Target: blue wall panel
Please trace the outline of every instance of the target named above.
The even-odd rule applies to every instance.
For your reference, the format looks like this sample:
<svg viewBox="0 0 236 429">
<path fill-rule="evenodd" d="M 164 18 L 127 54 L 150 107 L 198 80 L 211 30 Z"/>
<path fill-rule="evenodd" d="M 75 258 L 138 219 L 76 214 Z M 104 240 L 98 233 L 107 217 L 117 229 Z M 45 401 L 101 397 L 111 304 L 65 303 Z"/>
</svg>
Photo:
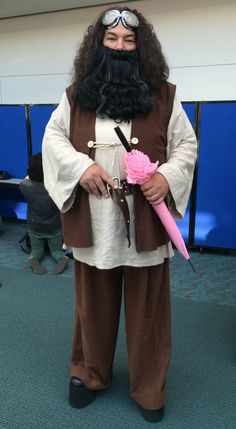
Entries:
<svg viewBox="0 0 236 429">
<path fill-rule="evenodd" d="M 184 240 L 187 245 L 189 241 L 189 230 L 190 210 L 190 200 L 188 203 L 184 218 L 180 221 L 176 222 L 182 234 Z M 182 104 L 185 111 L 194 129 L 195 125 L 195 119 L 196 103 L 190 102 L 183 102 Z"/>
<path fill-rule="evenodd" d="M 5 170 L 9 172 L 13 178 L 25 178 L 28 162 L 27 134 L 26 129 L 25 106 L 8 106 L 0 105 L 0 170 Z"/>
<path fill-rule="evenodd" d="M 25 106 L 5 105 L 0 105 L 0 169 L 8 171 L 13 178 L 23 179 L 27 173 L 28 161 L 28 153 L 27 138 L 26 123 Z M 19 190 L 14 188 L 6 188 L 0 187 L 0 215 L 7 217 L 21 219 L 25 219 L 27 206 L 25 201 Z"/>
<path fill-rule="evenodd" d="M 29 107 L 31 130 L 32 150 L 32 154 L 36 153 L 41 152 L 42 142 L 45 129 L 46 126 L 49 120 L 52 113 L 58 105 L 34 105 Z"/>
<path fill-rule="evenodd" d="M 236 161 L 236 102 L 216 102 L 212 103 L 203 103 L 201 108 L 200 131 L 199 159 L 198 170 L 196 212 L 195 235 L 195 244 L 208 247 L 231 248 L 236 249 L 236 229 L 235 225 L 236 219 L 236 173 L 235 169 Z"/>
<path fill-rule="evenodd" d="M 196 107 L 196 103 L 192 102 L 183 102 L 182 105 L 193 127 L 194 129 L 195 127 L 195 117 Z"/>
</svg>

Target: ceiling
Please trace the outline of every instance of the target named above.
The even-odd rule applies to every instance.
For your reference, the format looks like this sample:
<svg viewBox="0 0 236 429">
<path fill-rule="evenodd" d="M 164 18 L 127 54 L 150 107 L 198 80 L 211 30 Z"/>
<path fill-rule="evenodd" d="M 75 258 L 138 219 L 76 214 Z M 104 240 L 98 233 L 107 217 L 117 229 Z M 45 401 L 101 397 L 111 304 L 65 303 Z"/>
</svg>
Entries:
<svg viewBox="0 0 236 429">
<path fill-rule="evenodd" d="M 117 0 L 19 0 L 0 0 L 0 19 L 9 18 L 20 16 L 36 14 L 48 12 L 58 11 L 71 9 L 78 8 L 95 6 L 104 5 L 113 3 L 117 3 Z M 124 2 L 129 0 L 119 0 L 119 3 Z"/>
</svg>

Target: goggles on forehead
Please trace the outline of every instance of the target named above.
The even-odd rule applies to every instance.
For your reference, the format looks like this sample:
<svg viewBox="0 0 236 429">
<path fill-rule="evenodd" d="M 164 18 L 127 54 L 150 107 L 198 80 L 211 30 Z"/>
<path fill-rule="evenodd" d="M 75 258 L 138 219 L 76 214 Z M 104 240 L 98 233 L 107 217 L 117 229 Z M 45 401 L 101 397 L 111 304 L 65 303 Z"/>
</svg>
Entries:
<svg viewBox="0 0 236 429">
<path fill-rule="evenodd" d="M 118 25 L 119 21 L 121 21 L 124 27 L 131 30 L 138 27 L 139 25 L 139 21 L 136 15 L 133 13 L 129 11 L 124 11 L 120 12 L 119 10 L 108 10 L 104 15 L 102 19 L 102 24 L 108 29 L 114 28 L 114 27 Z"/>
</svg>

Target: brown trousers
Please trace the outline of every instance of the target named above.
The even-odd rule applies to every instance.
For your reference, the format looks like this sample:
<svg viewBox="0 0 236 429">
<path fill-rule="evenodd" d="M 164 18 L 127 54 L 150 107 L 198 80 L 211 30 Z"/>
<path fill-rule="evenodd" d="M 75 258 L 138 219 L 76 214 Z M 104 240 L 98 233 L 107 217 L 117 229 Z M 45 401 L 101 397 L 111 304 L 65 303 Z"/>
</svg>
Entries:
<svg viewBox="0 0 236 429">
<path fill-rule="evenodd" d="M 170 313 L 169 262 L 167 258 L 163 264 L 155 266 L 138 268 L 132 267 L 120 267 L 109 270 L 100 270 L 75 260 L 76 307 L 71 372 L 71 376 L 75 376 L 81 379 L 89 389 L 105 389 L 110 383 L 119 322 L 122 293 L 122 286 L 124 282 L 124 303 L 130 382 L 130 395 L 141 406 L 148 409 L 158 409 L 164 405 L 164 392 L 171 348 Z"/>
</svg>

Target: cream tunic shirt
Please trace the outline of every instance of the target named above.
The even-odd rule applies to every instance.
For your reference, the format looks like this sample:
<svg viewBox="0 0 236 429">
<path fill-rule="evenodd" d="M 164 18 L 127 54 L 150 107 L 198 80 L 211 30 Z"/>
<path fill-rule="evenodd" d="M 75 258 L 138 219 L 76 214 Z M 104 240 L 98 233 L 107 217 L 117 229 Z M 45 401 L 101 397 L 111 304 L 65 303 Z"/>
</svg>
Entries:
<svg viewBox="0 0 236 429">
<path fill-rule="evenodd" d="M 110 198 L 98 198 L 93 195 L 89 194 L 93 240 L 93 246 L 88 248 L 73 248 L 73 255 L 78 260 L 101 269 L 108 269 L 123 265 L 139 267 L 155 265 L 163 263 L 164 259 L 173 256 L 173 250 L 170 242 L 166 245 L 160 247 L 154 251 L 143 252 L 137 253 L 135 246 L 135 223 L 133 213 L 133 199 L 132 194 L 126 197 L 129 207 L 131 220 L 130 225 L 131 246 L 129 248 L 127 243 L 125 222 L 120 209 Z M 81 176 L 94 161 L 86 155 L 76 151 L 69 141 L 70 107 L 65 93 L 60 103 L 54 112 L 46 128 L 42 146 L 44 175 L 44 184 L 51 197 L 62 212 L 66 212 L 73 204 L 76 188 Z M 168 128 L 167 162 L 157 170 L 167 178 L 170 189 L 170 205 L 172 213 L 176 218 L 183 218 L 191 188 L 197 147 L 196 138 L 191 125 L 178 99 L 175 97 L 173 109 Z M 96 119 L 95 131 L 96 143 L 95 162 L 103 168 L 107 173 L 113 177 L 125 178 L 124 163 L 125 150 L 115 133 L 114 128 L 118 124 L 110 119 Z M 131 124 L 121 123 L 119 125 L 128 140 L 130 140 Z"/>
</svg>

